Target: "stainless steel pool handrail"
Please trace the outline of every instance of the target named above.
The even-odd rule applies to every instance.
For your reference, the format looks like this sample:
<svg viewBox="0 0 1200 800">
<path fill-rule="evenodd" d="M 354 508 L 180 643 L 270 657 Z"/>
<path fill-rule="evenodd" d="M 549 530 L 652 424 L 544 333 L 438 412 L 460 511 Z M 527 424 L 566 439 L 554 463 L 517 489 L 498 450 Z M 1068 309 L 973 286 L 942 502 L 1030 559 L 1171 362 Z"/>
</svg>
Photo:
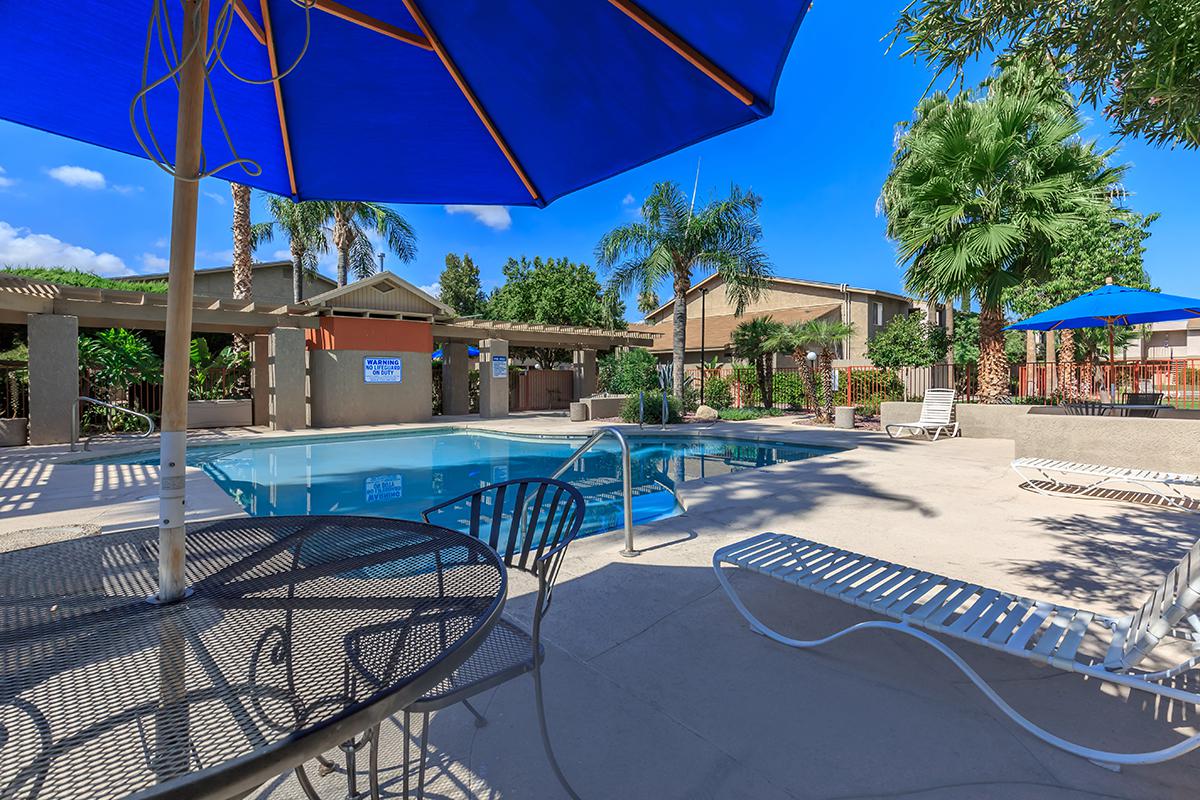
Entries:
<svg viewBox="0 0 1200 800">
<path fill-rule="evenodd" d="M 617 439 L 621 449 L 622 458 L 623 508 L 625 543 L 624 549 L 620 551 L 622 556 L 631 557 L 639 555 L 634 546 L 632 512 L 632 498 L 631 457 L 629 444 L 625 436 L 617 427 L 605 426 L 595 432 L 570 456 L 560 466 L 551 477 L 558 480 L 580 458 L 604 437 L 610 435 Z"/>
<path fill-rule="evenodd" d="M 147 438 L 155 432 L 155 425 L 153 419 L 147 414 L 119 405 L 102 401 L 86 396 L 79 396 L 74 403 L 71 425 L 71 435 L 70 448 L 72 452 L 76 452 L 80 429 L 80 403 L 85 402 L 93 405 L 119 411 L 143 419 L 147 422 L 148 430 L 144 433 L 137 434 L 134 438 Z M 90 434 L 84 441 L 84 451 L 89 451 L 92 437 Z"/>
</svg>

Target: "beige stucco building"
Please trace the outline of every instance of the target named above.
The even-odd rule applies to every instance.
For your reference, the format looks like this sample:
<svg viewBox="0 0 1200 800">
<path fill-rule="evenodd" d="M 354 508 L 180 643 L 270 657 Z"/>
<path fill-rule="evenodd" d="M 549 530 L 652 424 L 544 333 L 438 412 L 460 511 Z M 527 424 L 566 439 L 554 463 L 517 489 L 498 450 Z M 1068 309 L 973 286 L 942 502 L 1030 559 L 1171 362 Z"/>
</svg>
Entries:
<svg viewBox="0 0 1200 800">
<path fill-rule="evenodd" d="M 252 265 L 252 299 L 258 303 L 285 305 L 293 303 L 292 264 L 289 260 L 266 262 L 257 262 Z M 194 293 L 199 296 L 227 299 L 233 299 L 233 266 L 195 269 L 194 282 Z M 302 296 L 306 299 L 336 288 L 336 282 L 322 275 L 313 273 L 305 276 Z M 132 284 L 167 280 L 168 273 L 157 273 L 124 277 L 118 279 Z"/>
<path fill-rule="evenodd" d="M 907 313 L 916 306 L 909 297 L 885 291 L 796 278 L 776 277 L 769 279 L 759 298 L 738 317 L 727 296 L 724 284 L 719 275 L 714 274 L 694 285 L 687 294 L 686 363 L 697 364 L 701 361 L 701 327 L 704 331 L 703 347 L 706 358 L 728 359 L 731 333 L 740 322 L 769 314 L 774 320 L 788 324 L 823 318 L 847 321 L 854 325 L 856 332 L 841 346 L 838 357 L 845 364 L 866 364 L 866 342 L 894 316 Z M 674 304 L 671 300 L 646 316 L 644 327 L 660 335 L 650 350 L 666 360 L 672 349 L 672 315 Z M 791 364 L 789 356 L 780 356 L 781 365 Z"/>
</svg>

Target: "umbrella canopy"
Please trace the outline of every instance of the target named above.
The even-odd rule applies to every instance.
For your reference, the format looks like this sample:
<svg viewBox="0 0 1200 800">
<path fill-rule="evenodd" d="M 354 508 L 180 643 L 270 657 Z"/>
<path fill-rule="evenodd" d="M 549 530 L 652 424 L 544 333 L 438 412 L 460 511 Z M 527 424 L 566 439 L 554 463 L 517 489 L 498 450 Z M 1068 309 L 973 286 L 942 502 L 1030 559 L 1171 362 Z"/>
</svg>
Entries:
<svg viewBox="0 0 1200 800">
<path fill-rule="evenodd" d="M 717 0 L 365 0 L 211 0 L 208 28 L 222 55 L 212 67 L 203 125 L 205 171 L 237 159 L 251 159 L 262 172 L 254 177 L 233 166 L 215 174 L 294 199 L 334 199 L 421 203 L 541 205 L 600 180 L 771 113 L 779 74 L 810 0 L 763 0 L 749 4 Z M 0 55 L 0 71 L 11 77 L 0 99 L 0 117 L 134 155 L 145 155 L 130 125 L 130 104 L 142 87 L 152 7 L 162 4 L 164 28 L 150 37 L 148 83 L 168 71 L 161 45 L 179 52 L 183 17 L 180 0 L 49 0 L 0 4 L 0 28 L 8 34 Z M 134 116 L 144 142 L 173 165 L 178 94 L 169 83 L 149 92 Z"/>
<path fill-rule="evenodd" d="M 1010 326 L 1004 330 L 1023 330 L 1046 331 L 1120 325 L 1124 326 L 1185 319 L 1200 318 L 1200 299 L 1177 296 L 1117 285 L 1106 285 Z"/>
<path fill-rule="evenodd" d="M 558 197 L 770 113 L 787 53 L 810 0 L 761 0 L 749 4 L 712 0 L 388 0 L 96 0 L 0 3 L 0 27 L 8 35 L 0 52 L 0 71 L 9 78 L 0 99 L 0 118 L 153 160 L 174 176 L 160 455 L 159 600 L 172 602 L 184 596 L 186 413 L 199 179 L 211 175 L 299 199 L 543 206 Z"/>
<path fill-rule="evenodd" d="M 467 351 L 468 353 L 468 357 L 474 358 L 479 356 L 480 351 L 477 347 L 468 345 Z M 433 359 L 439 359 L 443 358 L 443 350 L 440 348 L 432 352 L 431 357 Z"/>
</svg>

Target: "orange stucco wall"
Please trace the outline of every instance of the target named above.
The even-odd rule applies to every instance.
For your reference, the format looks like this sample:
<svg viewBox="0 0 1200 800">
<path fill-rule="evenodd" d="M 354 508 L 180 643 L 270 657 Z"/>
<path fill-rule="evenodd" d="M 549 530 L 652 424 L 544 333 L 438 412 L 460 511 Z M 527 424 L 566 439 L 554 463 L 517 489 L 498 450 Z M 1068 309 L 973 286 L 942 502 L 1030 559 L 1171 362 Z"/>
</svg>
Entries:
<svg viewBox="0 0 1200 800">
<path fill-rule="evenodd" d="M 309 349 L 322 350 L 358 350 L 431 353 L 433 349 L 432 324 L 427 322 L 347 317 L 321 317 L 319 328 L 305 330 Z"/>
</svg>

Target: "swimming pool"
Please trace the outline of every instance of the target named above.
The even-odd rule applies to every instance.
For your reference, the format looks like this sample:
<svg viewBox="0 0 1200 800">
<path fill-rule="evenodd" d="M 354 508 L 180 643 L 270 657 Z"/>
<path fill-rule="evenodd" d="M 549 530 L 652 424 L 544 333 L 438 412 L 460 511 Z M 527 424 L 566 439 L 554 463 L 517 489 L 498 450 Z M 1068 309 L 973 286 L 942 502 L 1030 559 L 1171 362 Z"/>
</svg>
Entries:
<svg viewBox="0 0 1200 800">
<path fill-rule="evenodd" d="M 411 432 L 266 441 L 188 448 L 188 465 L 198 466 L 251 515 L 356 514 L 418 519 L 423 509 L 488 484 L 509 479 L 551 475 L 582 442 L 582 437 L 544 437 L 447 428 Z M 833 453 L 833 448 L 717 437 L 630 435 L 635 523 L 670 517 L 680 511 L 673 489 L 679 482 Z M 580 489 L 588 503 L 583 536 L 621 527 L 621 478 L 619 449 L 615 441 L 604 440 L 562 477 Z M 120 459 L 104 459 L 104 463 L 157 464 L 158 453 L 145 453 Z"/>
</svg>

